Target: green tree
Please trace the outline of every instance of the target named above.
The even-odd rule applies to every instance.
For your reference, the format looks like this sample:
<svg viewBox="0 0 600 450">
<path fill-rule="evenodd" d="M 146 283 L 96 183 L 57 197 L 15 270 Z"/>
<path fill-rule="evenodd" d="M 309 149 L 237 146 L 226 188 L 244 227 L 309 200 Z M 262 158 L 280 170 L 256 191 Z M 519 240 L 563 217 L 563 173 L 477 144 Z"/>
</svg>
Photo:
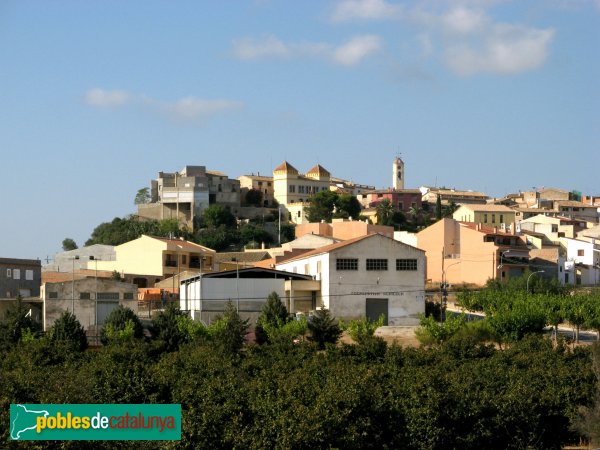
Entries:
<svg viewBox="0 0 600 450">
<path fill-rule="evenodd" d="M 183 317 L 188 318 L 187 314 L 181 311 L 177 305 L 169 303 L 166 308 L 153 318 L 151 329 L 152 337 L 163 344 L 165 351 L 174 351 L 178 350 L 180 345 L 188 341 L 191 336 L 187 336 L 187 327 L 180 327 L 180 323 Z"/>
<path fill-rule="evenodd" d="M 41 330 L 41 325 L 31 318 L 31 309 L 23 303 L 20 294 L 6 313 L 5 318 L 0 324 L 0 347 L 16 343 L 23 340 L 29 340 L 37 336 Z"/>
<path fill-rule="evenodd" d="M 134 203 L 135 205 L 146 204 L 150 203 L 151 199 L 150 193 L 148 187 L 146 187 L 138 190 L 134 199 Z"/>
<path fill-rule="evenodd" d="M 262 243 L 270 243 L 274 240 L 270 233 L 265 230 L 262 226 L 249 223 L 242 226 L 239 231 L 240 241 L 240 245 L 247 245 L 251 243 L 255 243 L 256 245 L 260 245 Z"/>
<path fill-rule="evenodd" d="M 377 204 L 376 209 L 377 224 L 382 225 L 388 226 L 393 224 L 393 219 L 392 219 L 394 211 L 393 205 L 389 199 L 385 199 Z"/>
<path fill-rule="evenodd" d="M 333 317 L 331 317 L 329 310 L 322 307 L 316 311 L 315 315 L 311 316 L 308 321 L 308 329 L 310 332 L 309 340 L 317 343 L 320 349 L 324 349 L 326 343 L 330 343 L 335 344 L 339 339 L 342 332 L 339 326 Z"/>
<path fill-rule="evenodd" d="M 334 208 L 338 199 L 338 194 L 329 190 L 321 191 L 311 196 L 308 200 L 309 206 L 305 208 L 305 212 L 308 222 L 319 222 L 323 221 L 328 222 L 332 222 Z"/>
<path fill-rule="evenodd" d="M 355 220 L 359 218 L 362 207 L 360 203 L 356 197 L 348 193 L 340 194 L 335 202 L 335 212 L 332 217 L 338 218 L 342 218 L 346 219 L 351 218 Z"/>
<path fill-rule="evenodd" d="M 280 327 L 286 324 L 289 319 L 289 314 L 285 306 L 276 292 L 272 292 L 268 297 L 264 305 L 262 306 L 260 315 L 259 315 L 255 329 L 255 334 L 257 343 L 262 344 L 269 341 L 265 328 L 269 326 L 276 327 Z"/>
<path fill-rule="evenodd" d="M 77 249 L 78 247 L 76 243 L 73 239 L 69 238 L 65 238 L 62 242 L 62 247 L 63 251 L 69 251 Z"/>
<path fill-rule="evenodd" d="M 144 234 L 158 236 L 159 221 L 154 220 L 141 220 L 136 216 L 129 216 L 124 218 L 115 218 L 110 222 L 103 223 L 97 226 L 93 231 L 90 238 L 86 241 L 85 246 L 97 244 L 112 245 L 119 245 L 138 238 Z"/>
<path fill-rule="evenodd" d="M 69 347 L 79 351 L 83 351 L 88 347 L 88 343 L 85 331 L 83 327 L 76 317 L 70 311 L 65 311 L 54 323 L 46 335 L 46 337 L 50 342 L 57 343 L 64 343 Z"/>
<path fill-rule="evenodd" d="M 232 301 L 228 301 L 225 306 L 224 312 L 208 329 L 208 333 L 219 348 L 231 354 L 236 353 L 242 348 L 249 326 L 247 319 L 242 320 Z"/>
<path fill-rule="evenodd" d="M 436 215 L 436 220 L 441 220 L 443 215 L 443 210 L 442 206 L 441 197 L 439 193 L 437 196 L 436 203 L 436 207 L 435 211 Z"/>
<path fill-rule="evenodd" d="M 220 225 L 219 227 L 202 228 L 196 231 L 194 235 L 194 241 L 206 247 L 219 251 L 229 250 L 232 246 L 237 247 L 240 241 L 239 232 L 224 225 Z"/>
<path fill-rule="evenodd" d="M 105 346 L 111 342 L 125 340 L 132 338 L 141 339 L 144 333 L 142 323 L 136 314 L 129 308 L 119 305 L 108 315 L 102 329 L 100 339 Z"/>
<path fill-rule="evenodd" d="M 250 189 L 246 194 L 245 198 L 246 204 L 254 206 L 259 207 L 263 206 L 263 194 L 261 190 L 254 189 Z"/>
<path fill-rule="evenodd" d="M 432 315 L 427 317 L 423 315 L 420 321 L 420 327 L 415 332 L 416 337 L 422 344 L 429 345 L 435 344 L 439 345 L 447 341 L 455 335 L 465 326 L 466 322 L 464 315 L 448 315 L 443 323 L 438 323 Z"/>
<path fill-rule="evenodd" d="M 210 228 L 217 228 L 221 226 L 230 227 L 236 227 L 236 220 L 235 218 L 228 208 L 218 204 L 211 205 L 203 211 L 202 219 L 205 225 Z"/>
<path fill-rule="evenodd" d="M 346 323 L 340 320 L 339 326 L 342 331 L 347 331 L 350 336 L 355 342 L 360 343 L 366 342 L 369 338 L 373 336 L 377 329 L 385 324 L 385 316 L 381 315 L 377 321 L 371 321 L 367 318 L 356 319 Z"/>
</svg>

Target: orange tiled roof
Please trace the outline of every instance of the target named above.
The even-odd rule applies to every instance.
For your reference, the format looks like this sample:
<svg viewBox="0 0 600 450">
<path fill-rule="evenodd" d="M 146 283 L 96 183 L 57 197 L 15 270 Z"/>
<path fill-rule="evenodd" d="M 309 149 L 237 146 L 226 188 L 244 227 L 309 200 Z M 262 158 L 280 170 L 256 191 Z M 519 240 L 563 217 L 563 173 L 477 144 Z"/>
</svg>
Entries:
<svg viewBox="0 0 600 450">
<path fill-rule="evenodd" d="M 276 172 L 282 171 L 286 173 L 299 174 L 298 170 L 286 161 L 285 161 L 273 170 Z"/>
<path fill-rule="evenodd" d="M 306 175 L 313 174 L 320 176 L 328 177 L 331 176 L 330 172 L 328 171 L 319 164 L 317 164 L 306 173 Z"/>
</svg>

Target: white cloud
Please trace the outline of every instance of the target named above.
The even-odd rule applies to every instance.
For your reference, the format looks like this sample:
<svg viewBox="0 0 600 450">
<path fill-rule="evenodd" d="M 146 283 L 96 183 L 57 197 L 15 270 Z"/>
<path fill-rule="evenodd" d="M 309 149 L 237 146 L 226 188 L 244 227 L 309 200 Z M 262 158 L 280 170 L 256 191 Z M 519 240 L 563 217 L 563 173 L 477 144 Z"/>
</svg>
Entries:
<svg viewBox="0 0 600 450">
<path fill-rule="evenodd" d="M 335 49 L 332 55 L 332 60 L 337 63 L 348 66 L 357 64 L 366 57 L 377 51 L 381 48 L 381 41 L 380 37 L 372 35 L 361 36 L 355 37 L 345 44 Z"/>
<path fill-rule="evenodd" d="M 251 38 L 244 38 L 234 42 L 233 55 L 239 59 L 247 61 L 267 58 L 276 59 L 311 58 L 322 58 L 337 64 L 348 66 L 356 65 L 369 55 L 379 50 L 382 46 L 381 38 L 373 35 L 354 36 L 345 43 L 337 47 L 327 43 L 315 42 L 286 43 L 274 36 L 259 40 Z"/>
<path fill-rule="evenodd" d="M 90 106 L 107 108 L 112 107 L 117 107 L 129 104 L 141 109 L 164 114 L 178 120 L 196 121 L 200 122 L 218 114 L 242 108 L 244 106 L 242 102 L 222 99 L 210 100 L 197 98 L 192 96 L 173 101 L 160 101 L 145 95 L 136 95 L 128 93 L 124 91 L 109 91 L 98 88 L 94 88 L 87 91 L 85 95 L 85 100 Z"/>
<path fill-rule="evenodd" d="M 547 58 L 549 45 L 554 35 L 554 29 L 538 29 L 502 24 L 495 26 L 484 38 L 483 43 L 478 46 L 473 43 L 459 43 L 451 45 L 447 48 L 445 55 L 446 62 L 453 71 L 461 75 L 471 75 L 484 72 L 493 73 L 513 74 L 535 69 L 541 66 Z"/>
<path fill-rule="evenodd" d="M 243 103 L 229 100 L 208 100 L 191 97 L 187 97 L 176 101 L 162 104 L 162 108 L 174 117 L 179 119 L 190 120 L 202 120 L 216 114 L 233 110 L 239 109 L 243 107 Z"/>
<path fill-rule="evenodd" d="M 367 19 L 372 20 L 390 19 L 399 17 L 403 10 L 401 5 L 395 5 L 388 3 L 384 0 L 343 0 L 336 5 L 332 15 L 333 22 L 342 22 L 354 20 L 363 20 Z"/>
<path fill-rule="evenodd" d="M 269 36 L 259 40 L 249 38 L 245 38 L 234 41 L 233 54 L 238 58 L 244 60 L 251 60 L 270 57 L 283 58 L 291 56 L 289 47 L 274 36 Z"/>
<path fill-rule="evenodd" d="M 443 16 L 441 20 L 446 31 L 450 33 L 465 34 L 471 34 L 482 30 L 488 21 L 487 15 L 481 11 L 475 10 L 460 6 L 451 10 Z"/>
<path fill-rule="evenodd" d="M 85 94 L 85 100 L 88 105 L 103 108 L 112 108 L 121 106 L 127 103 L 131 98 L 130 94 L 124 91 L 118 90 L 106 90 L 98 88 L 89 89 Z"/>
</svg>

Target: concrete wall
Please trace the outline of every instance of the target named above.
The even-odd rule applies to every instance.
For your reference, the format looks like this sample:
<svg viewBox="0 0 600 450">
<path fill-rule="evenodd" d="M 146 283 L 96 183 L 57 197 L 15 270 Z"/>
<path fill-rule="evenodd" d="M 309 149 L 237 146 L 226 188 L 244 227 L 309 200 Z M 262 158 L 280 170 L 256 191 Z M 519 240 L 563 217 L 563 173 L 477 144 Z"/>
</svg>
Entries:
<svg viewBox="0 0 600 450">
<path fill-rule="evenodd" d="M 65 311 L 73 312 L 73 305 L 75 306 L 74 313 L 86 331 L 87 330 L 97 331 L 95 326 L 98 310 L 98 326 L 102 326 L 102 311 L 121 305 L 129 308 L 137 313 L 137 285 L 104 279 L 87 278 L 73 282 L 57 283 L 46 283 L 42 286 L 43 314 L 44 330 L 48 330 Z M 108 293 L 118 294 L 118 299 L 103 299 L 102 296 Z M 98 296 L 98 302 L 95 301 Z"/>
</svg>

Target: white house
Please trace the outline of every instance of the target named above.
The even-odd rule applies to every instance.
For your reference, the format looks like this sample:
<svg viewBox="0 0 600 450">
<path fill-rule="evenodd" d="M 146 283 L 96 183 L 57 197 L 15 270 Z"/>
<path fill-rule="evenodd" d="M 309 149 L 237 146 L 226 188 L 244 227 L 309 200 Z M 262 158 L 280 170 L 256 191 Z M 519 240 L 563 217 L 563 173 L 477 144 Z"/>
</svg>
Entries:
<svg viewBox="0 0 600 450">
<path fill-rule="evenodd" d="M 566 250 L 565 272 L 570 273 L 570 279 L 566 280 L 567 283 L 586 285 L 597 285 L 600 281 L 600 247 L 593 241 L 591 242 L 578 239 L 561 238 L 561 242 Z"/>
<path fill-rule="evenodd" d="M 308 283 L 315 292 L 317 283 L 310 276 L 257 267 L 246 268 L 202 274 L 180 281 L 180 310 L 189 311 L 192 318 L 210 324 L 218 315 L 222 314 L 225 304 L 230 300 L 235 304 L 242 318 L 249 319 L 251 324 L 255 323 L 267 298 L 272 292 L 276 292 L 283 301 L 286 297 L 285 286 L 291 281 Z M 313 301 L 312 309 L 316 307 Z"/>
<path fill-rule="evenodd" d="M 320 284 L 318 294 L 318 305 L 329 309 L 334 317 L 348 319 L 366 317 L 375 321 L 382 313 L 388 325 L 406 325 L 418 323 L 418 314 L 424 312 L 425 306 L 424 284 L 426 263 L 424 251 L 379 234 L 370 234 L 316 249 L 280 262 L 276 265 L 277 269 L 300 274 L 310 275 Z M 293 312 L 299 299 L 306 299 L 313 292 L 295 282 L 286 283 L 286 301 Z"/>
</svg>

